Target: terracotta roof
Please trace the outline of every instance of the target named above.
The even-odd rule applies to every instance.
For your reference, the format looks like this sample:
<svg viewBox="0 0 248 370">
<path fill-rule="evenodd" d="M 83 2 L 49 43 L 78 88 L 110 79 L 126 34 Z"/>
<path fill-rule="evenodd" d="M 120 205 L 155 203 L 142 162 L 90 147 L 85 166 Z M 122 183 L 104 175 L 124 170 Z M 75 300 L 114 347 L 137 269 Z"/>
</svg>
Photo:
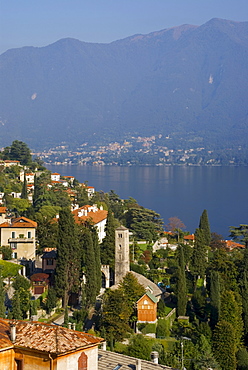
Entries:
<svg viewBox="0 0 248 370">
<path fill-rule="evenodd" d="M 0 224 L 0 228 L 6 227 L 21 228 L 32 228 L 37 227 L 37 223 L 36 222 L 29 219 L 25 217 L 18 217 L 20 218 L 13 219 L 10 224 L 6 222 Z"/>
<path fill-rule="evenodd" d="M 37 274 L 33 274 L 30 278 L 30 280 L 34 282 L 39 281 L 46 281 L 49 277 L 49 275 L 45 273 L 35 273 Z"/>
<path fill-rule="evenodd" d="M 0 211 L 1 215 L 2 213 L 6 213 L 7 208 L 5 207 L 0 207 Z"/>
<path fill-rule="evenodd" d="M 245 248 L 245 245 L 235 242 L 231 240 L 226 240 L 225 243 L 226 243 L 226 247 L 230 249 L 239 248 Z"/>
<path fill-rule="evenodd" d="M 3 162 L 8 163 L 20 163 L 20 161 L 16 160 L 6 160 Z"/>
<path fill-rule="evenodd" d="M 0 348 L 13 347 L 18 348 L 18 347 L 52 353 L 57 355 L 66 353 L 81 349 L 98 345 L 98 344 L 104 340 L 101 338 L 97 338 L 87 333 L 80 332 L 54 325 L 40 323 L 38 322 L 27 322 L 15 320 L 0 319 Z M 10 324 L 16 324 L 16 340 L 14 344 L 10 341 Z"/>
<path fill-rule="evenodd" d="M 61 175 L 58 173 L 53 173 L 50 175 Z"/>
<path fill-rule="evenodd" d="M 188 235 L 184 236 L 184 240 L 194 240 L 195 238 L 194 239 L 194 234 L 190 235 Z"/>
<path fill-rule="evenodd" d="M 95 212 L 89 212 L 88 211 L 87 216 L 84 216 L 78 217 L 78 213 L 82 208 L 86 209 L 90 207 L 92 207 L 88 205 L 87 205 L 73 211 L 72 212 L 73 216 L 74 214 L 75 222 L 78 223 L 82 223 L 88 221 L 88 222 L 92 222 L 93 225 L 95 225 L 102 221 L 106 219 L 108 214 L 108 211 L 104 210 L 99 210 Z"/>
<path fill-rule="evenodd" d="M 136 366 L 137 364 L 138 359 L 133 357 L 131 357 L 121 354 L 115 352 L 107 351 L 100 349 L 98 351 L 98 370 L 111 370 L 115 369 L 126 370 L 133 370 L 137 368 Z M 173 368 L 164 365 L 156 364 L 150 361 L 143 360 L 139 360 L 141 361 L 141 369 L 144 370 L 158 370 L 162 369 L 169 370 L 173 370 Z"/>
</svg>

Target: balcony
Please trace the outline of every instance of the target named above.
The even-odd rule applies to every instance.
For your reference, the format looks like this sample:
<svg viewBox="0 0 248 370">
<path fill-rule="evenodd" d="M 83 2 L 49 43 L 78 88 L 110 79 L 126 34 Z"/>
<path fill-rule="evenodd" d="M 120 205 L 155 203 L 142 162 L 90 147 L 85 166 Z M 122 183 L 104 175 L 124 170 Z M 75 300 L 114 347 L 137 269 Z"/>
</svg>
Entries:
<svg viewBox="0 0 248 370">
<path fill-rule="evenodd" d="M 10 238 L 8 239 L 8 243 L 34 243 L 35 239 L 36 238 L 31 237 L 33 238 L 23 238 L 17 237 L 19 238 Z"/>
</svg>

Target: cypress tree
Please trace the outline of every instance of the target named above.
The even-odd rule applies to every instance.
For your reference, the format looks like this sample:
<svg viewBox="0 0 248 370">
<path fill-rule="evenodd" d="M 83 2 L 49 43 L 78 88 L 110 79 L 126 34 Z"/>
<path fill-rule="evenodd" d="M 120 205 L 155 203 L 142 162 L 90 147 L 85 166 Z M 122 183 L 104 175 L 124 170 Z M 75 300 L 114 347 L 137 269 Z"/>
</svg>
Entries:
<svg viewBox="0 0 248 370">
<path fill-rule="evenodd" d="M 220 309 L 220 301 L 221 303 L 220 294 L 220 288 L 219 273 L 216 271 L 212 271 L 210 277 L 210 324 L 213 329 L 217 323 L 219 319 Z"/>
<path fill-rule="evenodd" d="M 203 237 L 205 241 L 205 245 L 208 246 L 210 245 L 211 238 L 211 234 L 210 227 L 209 223 L 207 210 L 205 209 L 202 213 L 201 218 L 200 216 L 199 228 L 203 233 Z"/>
<path fill-rule="evenodd" d="M 233 329 L 233 332 L 235 340 L 236 347 L 239 347 L 241 344 L 241 340 L 243 335 L 243 331 L 242 308 L 242 303 L 240 295 L 238 293 L 231 291 L 224 291 L 222 295 L 221 294 L 221 299 L 220 320 L 230 323 Z"/>
<path fill-rule="evenodd" d="M 185 269 L 184 254 L 183 247 L 181 244 L 178 248 L 178 262 L 177 283 L 177 312 L 178 316 L 183 316 L 186 314 L 187 300 L 187 291 L 186 284 Z"/>
<path fill-rule="evenodd" d="M 94 248 L 92 237 L 90 230 L 86 229 L 84 237 L 83 246 L 85 253 L 85 272 L 86 282 L 85 286 L 86 302 L 86 306 L 88 307 L 96 302 L 95 301 L 98 292 L 97 291 L 98 285 L 96 275 L 97 277 Z"/>
<path fill-rule="evenodd" d="M 5 318 L 6 317 L 5 312 L 6 312 L 5 301 L 5 292 L 3 283 L 2 272 L 3 267 L 1 265 L 0 268 L 0 316 L 1 318 Z"/>
<path fill-rule="evenodd" d="M 68 304 L 69 297 L 72 292 L 78 292 L 79 288 L 80 264 L 80 257 L 78 235 L 74 219 L 72 214 L 69 208 L 64 208 L 59 212 L 58 232 L 57 255 L 57 259 L 56 274 L 55 279 L 57 296 L 62 297 L 63 303 L 63 307 L 66 307 Z"/>
<path fill-rule="evenodd" d="M 196 280 L 199 276 L 203 278 L 204 278 L 206 268 L 207 260 L 207 248 L 205 242 L 203 231 L 200 229 L 196 229 L 195 234 L 195 243 L 191 260 L 191 269 L 190 267 L 191 273 L 195 276 Z"/>
<path fill-rule="evenodd" d="M 244 332 L 244 337 L 245 343 L 247 346 L 248 342 L 248 282 L 246 270 L 243 275 L 243 280 L 241 290 L 242 302 L 243 314 Z"/>
<path fill-rule="evenodd" d="M 109 210 L 106 223 L 105 230 L 106 235 L 101 245 L 101 260 L 102 264 L 109 265 L 114 268 L 115 250 L 115 227 L 116 229 L 115 220 L 111 210 Z"/>
<path fill-rule="evenodd" d="M 236 349 L 235 339 L 233 327 L 229 322 L 221 320 L 216 326 L 215 329 L 212 342 L 213 346 L 213 350 L 214 356 L 221 368 L 227 370 L 232 370 L 236 369 L 236 359 L 235 355 Z"/>
<path fill-rule="evenodd" d="M 26 174 L 24 174 L 24 180 L 22 188 L 21 197 L 23 199 L 28 199 L 27 188 Z"/>
<path fill-rule="evenodd" d="M 94 252 L 95 260 L 96 279 L 96 286 L 97 286 L 96 290 L 96 294 L 98 294 L 100 292 L 101 286 L 101 266 L 100 249 L 99 242 L 97 232 L 95 228 L 92 228 L 91 232 L 92 234 L 92 239 Z"/>
<path fill-rule="evenodd" d="M 15 291 L 12 301 L 12 315 L 13 319 L 20 320 L 23 318 L 22 315 L 22 313 L 20 305 L 20 299 L 18 291 Z"/>
</svg>

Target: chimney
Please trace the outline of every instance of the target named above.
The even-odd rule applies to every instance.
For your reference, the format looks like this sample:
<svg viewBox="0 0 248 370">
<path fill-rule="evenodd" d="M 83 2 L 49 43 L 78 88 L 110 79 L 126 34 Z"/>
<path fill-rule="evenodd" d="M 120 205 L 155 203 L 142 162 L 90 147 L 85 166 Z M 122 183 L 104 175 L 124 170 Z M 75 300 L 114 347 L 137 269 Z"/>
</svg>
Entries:
<svg viewBox="0 0 248 370">
<path fill-rule="evenodd" d="M 11 325 L 10 323 L 10 338 L 13 343 L 15 343 L 16 339 L 16 326 L 13 322 Z"/>
<path fill-rule="evenodd" d="M 76 322 L 72 323 L 72 329 L 75 330 L 76 328 L 76 323 L 74 323 Z"/>
<path fill-rule="evenodd" d="M 103 343 L 102 341 L 101 348 L 102 350 L 106 351 L 106 341 L 104 341 Z"/>
<path fill-rule="evenodd" d="M 156 364 L 158 364 L 158 361 L 159 355 L 157 351 L 153 351 L 152 353 L 151 351 L 150 358 L 151 356 L 151 361 Z"/>
<path fill-rule="evenodd" d="M 141 370 L 141 359 L 136 359 L 136 368 L 134 369 L 138 370 Z"/>
<path fill-rule="evenodd" d="M 72 329 L 71 328 L 72 323 L 70 322 L 68 322 L 68 329 Z"/>
</svg>

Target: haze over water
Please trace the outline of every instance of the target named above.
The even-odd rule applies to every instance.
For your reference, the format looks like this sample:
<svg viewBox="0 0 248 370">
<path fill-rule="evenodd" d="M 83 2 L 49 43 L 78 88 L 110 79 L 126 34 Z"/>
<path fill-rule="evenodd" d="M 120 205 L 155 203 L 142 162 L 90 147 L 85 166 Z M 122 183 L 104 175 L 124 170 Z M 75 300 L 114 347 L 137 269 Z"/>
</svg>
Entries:
<svg viewBox="0 0 248 370">
<path fill-rule="evenodd" d="M 97 167 L 83 166 L 71 166 L 47 165 L 46 167 L 53 172 L 57 172 L 63 175 L 69 175 L 73 176 L 81 182 L 88 181 L 89 186 L 94 186 L 97 191 L 103 190 L 105 192 L 113 190 L 123 199 L 127 199 L 131 197 L 135 198 L 140 205 L 158 212 L 167 224 L 169 217 L 177 216 L 183 221 L 186 226 L 186 230 L 193 232 L 198 227 L 200 215 L 204 209 L 207 209 L 211 228 L 211 231 L 221 234 L 227 239 L 229 235 L 229 226 L 235 226 L 248 223 L 248 193 L 247 189 L 248 179 L 248 167 L 242 167 L 130 167 L 124 167 L 102 166 Z"/>
</svg>

